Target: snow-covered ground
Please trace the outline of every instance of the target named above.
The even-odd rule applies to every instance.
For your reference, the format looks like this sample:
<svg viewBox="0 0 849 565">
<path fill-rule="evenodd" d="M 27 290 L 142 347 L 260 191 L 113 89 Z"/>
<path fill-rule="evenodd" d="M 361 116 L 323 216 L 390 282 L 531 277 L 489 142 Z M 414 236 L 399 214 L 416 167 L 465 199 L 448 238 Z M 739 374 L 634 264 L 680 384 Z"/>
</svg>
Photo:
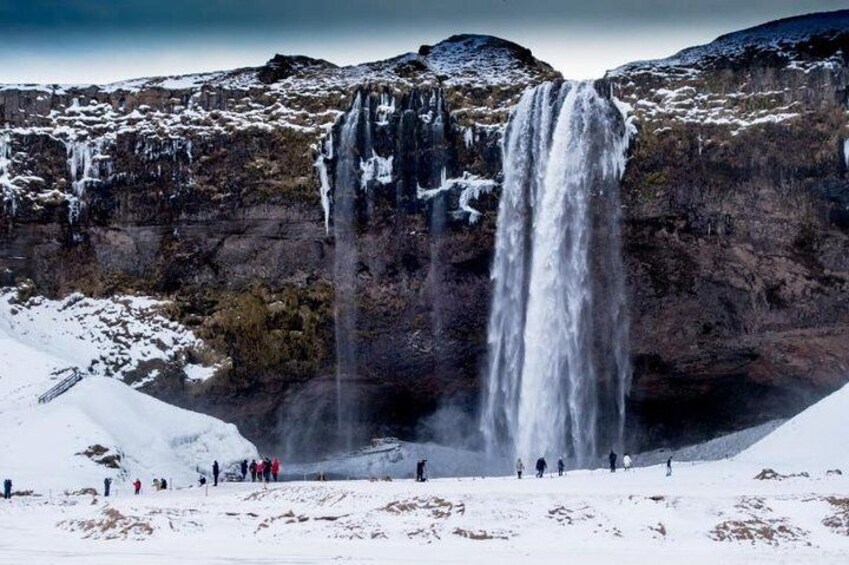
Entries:
<svg viewBox="0 0 849 565">
<path fill-rule="evenodd" d="M 696 563 L 845 563 L 849 556 L 849 479 L 812 470 L 810 476 L 778 480 L 756 480 L 757 466 L 723 463 L 677 465 L 671 478 L 659 466 L 612 474 L 602 471 L 573 472 L 564 477 L 529 478 L 441 479 L 421 484 L 410 481 L 291 482 L 270 486 L 230 483 L 214 488 L 191 488 L 165 492 L 146 491 L 136 498 L 122 484 L 110 500 L 97 496 L 20 497 L 0 506 L 0 563 L 146 563 L 312 563 L 316 562 L 371 563 L 506 562 L 563 559 L 585 563 L 619 561 L 641 563 L 656 561 L 660 556 Z"/>
<path fill-rule="evenodd" d="M 707 463 L 675 463 L 673 476 L 667 477 L 662 465 L 612 473 L 602 470 L 569 472 L 566 477 L 524 478 L 444 478 L 418 484 L 410 480 L 315 482 L 298 481 L 272 485 L 226 483 L 218 487 L 193 487 L 133 496 L 125 483 L 117 484 L 112 499 L 89 495 L 67 496 L 54 491 L 38 497 L 19 497 L 0 505 L 0 563 L 264 563 L 462 563 L 567 560 L 583 563 L 619 562 L 644 563 L 665 559 L 690 563 L 846 563 L 849 558 L 849 453 L 838 444 L 849 422 L 849 386 L 791 420 L 734 459 Z"/>
</svg>

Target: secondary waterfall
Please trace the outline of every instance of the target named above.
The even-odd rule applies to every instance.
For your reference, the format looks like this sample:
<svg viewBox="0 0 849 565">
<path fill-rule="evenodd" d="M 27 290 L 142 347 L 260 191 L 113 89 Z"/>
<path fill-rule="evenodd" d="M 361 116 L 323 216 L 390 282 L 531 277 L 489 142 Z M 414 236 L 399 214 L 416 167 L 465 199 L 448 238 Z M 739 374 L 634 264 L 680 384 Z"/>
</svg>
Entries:
<svg viewBox="0 0 849 565">
<path fill-rule="evenodd" d="M 350 451 L 355 442 L 358 400 L 356 396 L 357 362 L 356 330 L 357 308 L 355 278 L 357 257 L 356 234 L 356 192 L 359 187 L 360 160 L 358 142 L 358 134 L 364 111 L 362 96 L 358 92 L 351 108 L 345 117 L 340 131 L 335 175 L 333 207 L 333 225 L 335 246 L 334 257 L 336 371 L 337 435 L 341 447 Z"/>
<path fill-rule="evenodd" d="M 628 353 L 628 325 L 620 237 L 619 180 L 624 169 L 628 138 L 622 115 L 610 100 L 598 94 L 592 82 L 546 83 L 524 94 L 508 125 L 502 145 L 504 180 L 498 215 L 495 256 L 492 270 L 493 292 L 488 331 L 489 359 L 482 410 L 482 429 L 489 453 L 516 456 L 531 462 L 540 456 L 569 458 L 571 465 L 586 466 L 604 450 L 623 443 L 626 396 L 630 385 Z"/>
</svg>

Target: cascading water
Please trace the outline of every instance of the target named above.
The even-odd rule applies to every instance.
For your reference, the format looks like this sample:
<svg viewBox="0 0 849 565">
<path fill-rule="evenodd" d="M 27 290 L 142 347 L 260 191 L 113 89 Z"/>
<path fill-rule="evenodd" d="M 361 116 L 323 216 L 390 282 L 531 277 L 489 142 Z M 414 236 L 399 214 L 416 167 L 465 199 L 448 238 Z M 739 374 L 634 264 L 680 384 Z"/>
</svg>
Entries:
<svg viewBox="0 0 849 565">
<path fill-rule="evenodd" d="M 493 296 L 488 330 L 489 364 L 482 410 L 482 429 L 489 453 L 533 458 L 566 456 L 576 466 L 588 465 L 602 450 L 623 441 L 625 399 L 631 379 L 627 351 L 628 327 L 619 228 L 618 180 L 624 170 L 627 135 L 623 117 L 610 100 L 599 95 L 591 82 L 560 84 L 546 83 L 524 94 L 511 119 L 503 141 L 504 183 L 500 202 L 493 269 Z"/>
<path fill-rule="evenodd" d="M 340 129 L 334 187 L 332 212 L 335 247 L 334 258 L 336 368 L 337 432 L 341 447 L 349 451 L 354 446 L 357 399 L 354 383 L 357 377 L 356 319 L 357 315 L 355 278 L 357 258 L 356 237 L 356 192 L 360 185 L 358 174 L 361 168 L 358 141 L 358 133 L 364 110 L 363 97 L 358 93 Z"/>
</svg>

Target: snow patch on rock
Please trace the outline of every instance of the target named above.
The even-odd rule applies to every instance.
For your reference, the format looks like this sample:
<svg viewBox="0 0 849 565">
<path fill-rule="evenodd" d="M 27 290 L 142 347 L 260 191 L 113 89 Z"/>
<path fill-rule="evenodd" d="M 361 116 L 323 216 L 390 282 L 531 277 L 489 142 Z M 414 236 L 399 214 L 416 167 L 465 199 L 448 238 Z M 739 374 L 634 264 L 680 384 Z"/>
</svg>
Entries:
<svg viewBox="0 0 849 565">
<path fill-rule="evenodd" d="M 190 331 L 179 324 L 164 317 L 160 312 L 163 302 L 148 298 L 129 296 L 117 296 L 106 299 L 93 299 L 76 293 L 58 301 L 38 296 L 19 303 L 14 289 L 5 289 L 0 294 L 0 331 L 6 336 L 6 343 L 14 341 L 35 349 L 57 360 L 40 369 L 50 371 L 76 366 L 86 373 L 123 379 L 150 362 L 175 363 L 182 367 L 189 367 L 188 377 L 200 380 L 210 377 L 218 367 L 197 368 L 188 362 L 195 352 L 208 352 L 203 342 Z M 142 386 L 142 380 L 133 385 Z"/>
</svg>

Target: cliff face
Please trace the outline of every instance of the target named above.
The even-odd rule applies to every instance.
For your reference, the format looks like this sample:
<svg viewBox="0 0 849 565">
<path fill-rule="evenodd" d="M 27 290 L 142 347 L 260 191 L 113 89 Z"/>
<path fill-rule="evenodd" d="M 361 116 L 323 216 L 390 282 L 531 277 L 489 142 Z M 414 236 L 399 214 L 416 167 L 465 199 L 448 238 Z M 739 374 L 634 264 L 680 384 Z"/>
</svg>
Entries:
<svg viewBox="0 0 849 565">
<path fill-rule="evenodd" d="M 419 418 L 458 393 L 471 406 L 477 386 L 477 364 L 485 346 L 485 324 L 502 127 L 524 88 L 560 75 L 517 45 L 490 37 L 460 36 L 387 61 L 342 68 L 304 57 L 277 56 L 262 68 L 184 77 L 131 81 L 100 87 L 4 87 L 0 93 L 0 111 L 7 125 L 0 140 L 0 170 L 5 204 L 1 218 L 0 268 L 7 284 L 29 277 L 41 293 L 56 295 L 79 289 L 94 296 L 136 291 L 172 298 L 171 316 L 189 326 L 232 362 L 204 386 L 185 383 L 180 367 L 158 367 L 161 376 L 143 390 L 227 418 L 262 445 L 304 449 L 333 422 L 335 258 L 339 243 L 334 235 L 336 153 L 343 116 L 359 98 L 365 113 L 352 150 L 363 168 L 363 186 L 358 188 L 354 230 L 341 241 L 355 250 L 356 340 L 367 434 L 412 434 Z"/>
<path fill-rule="evenodd" d="M 632 352 L 636 364 L 632 401 L 646 431 L 671 440 L 791 414 L 845 382 L 849 373 L 849 184 L 847 180 L 847 86 L 849 82 L 849 17 L 845 12 L 789 19 L 722 37 L 707 46 L 688 49 L 666 60 L 630 64 L 608 74 L 615 95 L 631 105 L 638 128 L 623 186 L 627 220 L 625 241 L 632 296 Z"/>
<path fill-rule="evenodd" d="M 331 425 L 337 356 L 334 316 L 341 251 L 352 261 L 353 323 L 362 433 L 429 437 L 438 432 L 421 422 L 442 404 L 474 413 L 485 351 L 490 268 L 501 165 L 499 144 L 503 126 L 524 89 L 560 75 L 518 45 L 485 36 L 458 36 L 391 60 L 345 68 L 305 57 L 276 56 L 265 67 L 202 75 L 130 81 L 99 87 L 6 86 L 0 89 L 0 185 L 4 204 L 0 220 L 0 270 L 4 285 L 29 277 L 44 294 L 60 295 L 76 289 L 96 296 L 135 291 L 171 298 L 170 314 L 231 360 L 216 377 L 202 384 L 187 384 L 179 367 L 158 367 L 160 376 L 143 390 L 232 421 L 261 446 L 306 450 Z M 637 128 L 622 189 L 635 373 L 630 411 L 643 425 L 643 443 L 686 441 L 791 413 L 845 381 L 849 372 L 849 187 L 847 183 L 847 15 L 832 14 L 734 34 L 664 61 L 637 63 L 613 71 L 596 85 L 629 105 Z M 337 195 L 341 130 L 356 103 L 363 109 L 349 148 L 361 167 L 350 230 L 338 238 Z M 452 431 L 462 434 L 470 418 L 457 420 Z"/>
</svg>

